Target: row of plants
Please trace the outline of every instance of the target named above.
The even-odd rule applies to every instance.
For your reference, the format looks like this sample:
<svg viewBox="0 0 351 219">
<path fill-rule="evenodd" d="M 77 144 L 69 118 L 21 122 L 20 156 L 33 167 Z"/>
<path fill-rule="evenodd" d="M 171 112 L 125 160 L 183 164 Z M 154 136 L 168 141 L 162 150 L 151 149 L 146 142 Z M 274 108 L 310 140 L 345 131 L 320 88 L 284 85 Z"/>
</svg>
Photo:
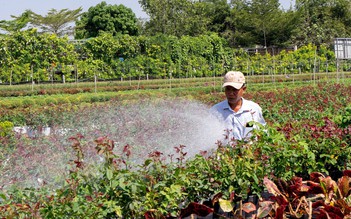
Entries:
<svg viewBox="0 0 351 219">
<path fill-rule="evenodd" d="M 349 61 L 335 60 L 334 48 L 328 48 L 324 46 L 306 45 L 294 51 L 283 51 L 273 56 L 268 53 L 264 55 L 257 53 L 252 55 L 243 49 L 233 49 L 226 44 L 224 39 L 213 33 L 206 34 L 195 37 L 183 36 L 179 38 L 173 36 L 159 35 L 150 37 L 122 35 L 114 36 L 106 33 L 94 38 L 88 39 L 78 44 L 71 43 L 68 38 L 61 38 L 51 34 L 39 34 L 35 28 L 10 34 L 0 37 L 1 82 L 7 84 L 51 82 L 64 81 L 71 82 L 79 80 L 89 80 L 93 81 L 97 78 L 105 80 L 109 79 L 150 78 L 156 79 L 165 78 L 185 78 L 218 76 L 231 69 L 236 69 L 245 73 L 258 75 L 265 74 L 282 74 L 286 73 L 293 74 L 301 73 L 347 71 L 351 68 Z"/>
<path fill-rule="evenodd" d="M 183 96 L 191 99 L 195 99 L 208 104 L 212 104 L 219 100 L 218 95 L 224 98 L 220 93 L 222 89 L 219 82 L 213 83 L 199 82 L 203 86 L 195 87 L 184 87 L 176 88 L 176 87 L 164 89 L 146 90 L 141 89 L 137 90 L 113 92 L 80 93 L 74 94 L 50 94 L 26 97 L 16 97 L 4 98 L 0 101 L 0 105 L 2 109 L 0 113 L 2 122 L 8 121 L 12 122 L 15 126 L 21 126 L 25 125 L 34 126 L 50 126 L 60 120 L 59 117 L 67 110 L 76 109 L 81 103 L 88 104 L 101 103 L 112 100 L 118 100 L 126 102 L 138 100 L 140 98 L 166 98 L 170 97 Z M 247 95 L 253 99 L 257 95 L 264 99 L 261 91 L 271 91 L 274 93 L 278 90 L 283 90 L 288 85 L 290 89 L 294 87 L 309 86 L 316 83 L 314 81 L 306 82 L 274 83 L 256 84 L 252 82 L 254 78 L 249 77 L 248 82 L 251 91 Z M 288 113 L 290 116 L 297 117 L 301 114 L 306 117 L 309 112 L 300 112 L 301 107 L 291 108 L 287 105 L 279 109 L 274 109 L 278 106 L 269 105 L 264 108 L 273 108 L 275 111 L 269 115 L 273 118 L 280 116 L 281 112 Z M 289 97 L 289 101 L 281 99 L 276 100 L 289 104 L 296 101 L 293 97 L 300 97 L 294 95 Z M 317 101 L 330 101 L 325 97 L 314 94 Z M 338 80 L 348 84 L 348 79 Z M 288 118 L 282 118 L 277 122 L 286 121 Z M 341 95 L 341 90 L 334 95 Z M 273 94 L 269 93 L 268 96 L 276 96 Z M 252 92 L 254 95 L 249 94 Z M 330 84 L 332 81 L 328 81 Z M 348 90 L 343 92 L 349 92 Z M 263 103 L 268 104 L 268 102 Z"/>
<path fill-rule="evenodd" d="M 222 83 L 222 76 L 220 77 L 188 78 L 178 79 L 180 78 L 174 78 L 167 80 L 138 80 L 120 81 L 98 82 L 92 82 L 57 84 L 42 84 L 13 86 L 4 86 L 0 87 L 0 96 L 3 97 L 31 96 L 42 95 L 67 94 L 87 93 L 110 92 L 130 90 L 158 89 L 171 88 L 188 88 L 209 86 L 216 87 Z M 332 72 L 327 73 L 305 74 L 292 75 L 288 74 L 280 75 L 273 75 L 275 74 L 258 76 L 252 75 L 247 75 L 247 83 L 274 83 L 274 86 L 281 86 L 281 82 L 286 82 L 299 83 L 305 81 L 311 81 L 315 82 L 326 81 L 340 81 L 351 77 L 351 72 Z"/>
<path fill-rule="evenodd" d="M 43 95 L 66 94 L 89 93 L 93 93 L 113 91 L 140 90 L 160 89 L 167 88 L 182 88 L 191 89 L 195 87 L 209 87 L 207 86 L 217 87 L 222 84 L 223 77 L 206 77 L 204 78 L 170 79 L 168 80 L 140 80 L 99 82 L 93 83 L 89 82 L 81 83 L 51 84 L 24 85 L 8 86 L 0 86 L 0 96 L 5 97 L 30 96 Z M 263 75 L 261 76 L 247 75 L 247 83 L 252 84 L 256 84 L 254 88 L 259 84 L 258 89 L 261 89 L 264 85 L 271 86 L 272 84 L 276 87 L 283 87 L 288 83 L 296 85 L 307 82 L 320 83 L 323 81 L 330 82 L 347 82 L 350 77 L 351 72 L 335 72 L 331 73 L 304 74 L 292 75 L 287 74 L 283 75 Z"/>
<path fill-rule="evenodd" d="M 306 175 L 307 169 L 314 170 L 318 169 L 314 163 L 319 160 L 313 156 L 319 152 L 311 152 L 304 142 L 288 142 L 275 130 L 268 130 L 269 135 L 261 132 L 259 141 L 251 145 L 233 142 L 229 145 L 220 145 L 214 153 L 204 152 L 185 162 L 184 146 L 176 147 L 177 153 L 173 154 L 174 162 L 168 163 L 164 162 L 166 157 L 159 151 L 151 152 L 143 164 L 138 167 L 138 171 L 132 171 L 133 167 L 128 158 L 133 153 L 130 147 L 124 147 L 122 156 L 118 156 L 113 152 L 114 142 L 106 138 L 99 138 L 95 140 L 97 153 L 104 156 L 104 161 L 97 175 L 86 174 L 85 169 L 84 154 L 85 148 L 84 137 L 80 135 L 70 138 L 73 142 L 72 146 L 76 153 L 76 158 L 72 163 L 72 168 L 64 186 L 54 191 L 46 190 L 45 187 L 38 189 L 33 188 L 21 189 L 14 188 L 7 191 L 12 197 L 3 194 L 2 214 L 6 217 L 22 217 L 26 216 L 43 217 L 84 217 L 89 218 L 102 217 L 109 218 L 113 217 L 138 218 L 167 218 L 184 217 L 193 214 L 205 214 L 201 211 L 197 211 L 191 203 L 204 203 L 216 195 L 221 194 L 219 199 L 212 201 L 212 205 L 219 201 L 220 206 L 224 212 L 238 210 L 233 207 L 235 203 L 246 198 L 250 194 L 260 194 L 265 189 L 263 179 L 279 177 L 278 179 L 288 181 L 295 175 Z M 316 190 L 316 185 L 309 190 L 303 187 L 300 192 L 305 194 L 305 196 L 323 193 L 330 195 L 316 198 L 322 206 L 331 206 L 330 200 L 337 194 L 329 193 L 336 188 L 325 188 L 328 192 L 321 190 Z M 290 208 L 275 209 L 270 202 L 270 211 L 261 214 L 261 218 L 268 215 L 274 216 L 292 213 Z M 291 203 L 286 200 L 272 199 L 284 207 Z M 287 196 L 295 208 L 297 204 L 291 197 Z M 214 206 L 203 204 L 211 209 L 208 213 L 214 212 Z M 300 187 L 283 192 L 297 192 Z M 301 212 L 296 213 L 292 216 L 303 217 Z M 343 170 L 343 166 L 333 166 Z M 287 184 L 288 188 L 294 186 Z M 268 191 L 273 192 L 269 186 Z"/>
<path fill-rule="evenodd" d="M 209 84 L 201 82 L 202 86 L 185 88 L 185 87 L 176 88 L 176 87 L 165 89 L 145 90 L 141 89 L 132 91 L 106 92 L 67 94 L 49 94 L 26 97 L 16 97 L 4 98 L 0 101 L 0 105 L 2 109 L 0 113 L 1 117 L 0 122 L 12 122 L 14 126 L 23 126 L 25 125 L 38 127 L 43 126 L 50 126 L 56 123 L 60 120 L 60 116 L 67 111 L 74 109 L 81 104 L 87 105 L 101 103 L 112 100 L 118 100 L 126 102 L 134 101 L 140 98 L 166 98 L 180 96 L 198 100 L 205 103 L 210 104 L 220 100 L 218 97 L 222 89 L 219 85 L 219 82 L 214 84 L 210 83 Z M 249 84 L 251 92 L 255 93 L 258 91 L 269 91 L 276 92 L 276 90 L 284 90 L 284 87 L 289 86 L 290 88 L 304 86 L 309 86 L 314 83 L 308 82 L 277 83 L 253 84 L 251 78 L 249 78 Z M 300 113 L 288 112 L 293 116 Z M 348 80 L 341 80 L 345 83 L 348 83 Z M 247 95 L 252 96 L 249 92 Z M 280 99 L 276 101 L 284 101 Z M 278 111 L 275 115 L 279 115 Z"/>
<path fill-rule="evenodd" d="M 248 92 L 246 98 L 255 100 L 262 106 L 268 126 L 256 132 L 257 139 L 251 144 L 234 141 L 218 141 L 217 146 L 208 150 L 200 150 L 199 154 L 188 157 L 186 145 L 176 145 L 173 153 L 164 153 L 160 150 L 147 149 L 148 157 L 136 165 L 132 156 L 146 156 L 140 153 L 142 143 L 128 144 L 129 133 L 136 135 L 138 139 L 151 139 L 161 131 L 161 136 L 167 135 L 168 125 L 163 119 L 158 125 L 159 117 L 149 127 L 145 127 L 144 115 L 135 116 L 149 108 L 142 106 L 138 107 L 137 101 L 127 101 L 138 113 L 129 115 L 127 110 L 120 110 L 118 115 L 113 117 L 116 111 L 109 112 L 122 104 L 122 99 L 91 105 L 77 106 L 70 111 L 63 110 L 66 119 L 61 118 L 57 121 L 71 121 L 69 128 L 91 127 L 90 130 L 76 132 L 71 129 L 68 135 L 57 134 L 48 138 L 44 137 L 31 138 L 10 134 L 1 138 L 2 176 L 11 176 L 7 182 L 3 178 L 0 206 L 0 215 L 4 217 L 40 217 L 45 218 L 60 217 L 111 218 L 115 217 L 134 218 L 166 218 L 185 217 L 194 214 L 201 216 L 209 214 L 239 217 L 241 210 L 254 214 L 260 218 L 269 217 L 280 218 L 287 216 L 298 218 L 308 215 L 318 218 L 343 218 L 350 214 L 349 180 L 342 171 L 350 168 L 351 106 L 351 86 L 342 84 L 325 83 L 294 88 Z M 223 99 L 223 92 L 206 93 L 195 92 L 186 97 L 211 105 Z M 43 178 L 38 168 L 49 167 L 55 162 L 55 171 L 61 175 L 61 181 L 53 187 L 55 179 Z M 26 187 L 21 186 L 20 180 L 27 180 L 34 171 L 35 180 L 40 178 L 41 183 Z M 259 209 L 254 203 L 246 202 L 241 209 L 238 204 L 254 194 L 261 198 Z M 179 110 L 173 117 L 190 107 L 181 108 L 173 103 L 182 100 L 175 98 L 165 104 Z M 119 128 L 111 126 L 108 120 L 118 123 L 119 118 L 124 126 Z M 268 192 L 273 198 L 269 200 L 263 200 L 262 192 Z M 42 153 L 51 154 L 50 159 L 43 159 Z M 60 163 L 56 160 L 59 156 L 67 162 Z M 130 124 L 128 118 L 133 118 L 134 123 Z M 150 130 L 147 136 L 140 135 Z M 115 136 L 116 132 L 125 134 Z M 318 171 L 322 174 L 310 174 Z M 153 121 L 149 115 L 148 122 Z M 45 169 L 41 171 L 53 172 Z M 71 147 L 67 147 L 68 141 Z"/>
</svg>

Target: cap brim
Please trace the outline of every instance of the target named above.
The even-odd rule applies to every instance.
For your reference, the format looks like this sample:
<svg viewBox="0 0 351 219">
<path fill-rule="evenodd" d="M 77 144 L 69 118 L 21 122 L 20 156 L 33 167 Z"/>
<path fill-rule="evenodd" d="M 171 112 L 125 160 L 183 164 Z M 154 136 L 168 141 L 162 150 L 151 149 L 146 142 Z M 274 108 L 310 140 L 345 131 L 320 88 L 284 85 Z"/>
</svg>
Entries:
<svg viewBox="0 0 351 219">
<path fill-rule="evenodd" d="M 225 83 L 224 83 L 222 87 L 230 86 L 235 88 L 238 89 L 242 88 L 243 84 L 244 83 L 237 83 L 231 82 L 227 82 Z"/>
</svg>

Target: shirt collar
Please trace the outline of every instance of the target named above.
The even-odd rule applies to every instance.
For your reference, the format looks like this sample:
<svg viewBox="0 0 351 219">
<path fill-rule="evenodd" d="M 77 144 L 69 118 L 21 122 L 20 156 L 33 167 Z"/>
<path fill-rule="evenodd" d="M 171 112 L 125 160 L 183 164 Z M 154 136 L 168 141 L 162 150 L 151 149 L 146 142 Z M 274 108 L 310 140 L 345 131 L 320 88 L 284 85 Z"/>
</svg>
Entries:
<svg viewBox="0 0 351 219">
<path fill-rule="evenodd" d="M 247 100 L 243 98 L 241 98 L 242 100 L 242 105 L 238 112 L 235 113 L 240 113 L 249 112 L 251 110 L 248 105 L 247 102 Z M 223 110 L 229 110 L 233 111 L 230 107 L 229 102 L 228 104 L 228 100 L 226 100 L 224 105 L 223 106 Z"/>
</svg>

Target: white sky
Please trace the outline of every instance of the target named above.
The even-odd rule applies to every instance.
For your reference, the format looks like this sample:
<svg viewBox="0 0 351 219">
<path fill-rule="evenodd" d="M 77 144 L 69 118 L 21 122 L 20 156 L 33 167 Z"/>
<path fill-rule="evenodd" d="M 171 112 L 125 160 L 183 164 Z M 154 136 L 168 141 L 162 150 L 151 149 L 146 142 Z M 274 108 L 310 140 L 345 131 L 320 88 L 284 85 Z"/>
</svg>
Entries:
<svg viewBox="0 0 351 219">
<path fill-rule="evenodd" d="M 1 0 L 0 1 L 1 5 L 0 10 L 0 20 L 12 20 L 11 15 L 20 16 L 25 10 L 29 9 L 37 14 L 46 15 L 50 9 L 54 9 L 59 10 L 67 8 L 71 10 L 81 7 L 83 8 L 83 12 L 86 12 L 89 8 L 98 4 L 104 0 Z M 146 18 L 147 16 L 142 10 L 137 0 L 105 0 L 106 4 L 122 4 L 129 8 L 131 8 L 136 15 L 137 18 Z M 288 9 L 295 1 L 293 0 L 279 0 L 284 9 Z"/>
</svg>

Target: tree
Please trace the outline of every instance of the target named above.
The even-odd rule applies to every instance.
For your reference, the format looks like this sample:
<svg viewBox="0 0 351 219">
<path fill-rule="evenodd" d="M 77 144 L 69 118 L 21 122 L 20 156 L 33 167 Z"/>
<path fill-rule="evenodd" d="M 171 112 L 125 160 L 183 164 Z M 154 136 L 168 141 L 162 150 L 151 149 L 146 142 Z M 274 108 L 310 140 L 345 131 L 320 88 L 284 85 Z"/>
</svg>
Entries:
<svg viewBox="0 0 351 219">
<path fill-rule="evenodd" d="M 281 21 L 282 16 L 282 12 L 280 6 L 279 0 L 252 0 L 250 6 L 249 11 L 252 23 L 251 23 L 254 28 L 252 28 L 253 33 L 256 38 L 256 44 L 262 45 L 266 48 L 272 45 L 276 34 L 278 25 Z"/>
<path fill-rule="evenodd" d="M 54 33 L 58 36 L 71 35 L 73 34 L 73 26 L 70 26 L 71 23 L 77 20 L 77 19 L 81 14 L 82 9 L 80 6 L 80 8 L 73 10 L 63 9 L 59 11 L 55 9 L 51 9 L 46 16 L 43 16 L 32 12 L 30 18 L 30 23 L 34 25 L 35 27 L 39 27 L 42 32 Z"/>
<path fill-rule="evenodd" d="M 208 30 L 208 26 L 211 20 L 211 17 L 207 16 L 209 14 L 206 14 L 208 9 L 206 3 L 201 1 L 179 0 L 139 0 L 139 2 L 144 11 L 148 14 L 150 19 L 145 23 L 146 33 L 149 35 L 156 35 L 160 33 L 162 34 L 178 36 L 179 37 L 185 35 L 196 36 L 202 34 Z"/>
<path fill-rule="evenodd" d="M 227 19 L 230 15 L 230 4 L 228 4 L 227 0 L 203 0 L 202 3 L 205 4 L 207 10 L 206 11 L 206 17 L 210 17 L 210 22 L 208 25 L 208 29 L 213 32 L 220 33 L 224 32 L 226 27 L 226 21 Z"/>
<path fill-rule="evenodd" d="M 225 23 L 225 30 L 221 35 L 227 40 L 230 46 L 235 47 L 241 46 L 246 47 L 251 46 L 255 40 L 252 34 L 251 29 L 252 29 L 251 20 L 249 12 L 249 6 L 245 0 L 232 0 L 230 4 L 231 9 L 230 11 L 230 15 L 226 18 Z"/>
<path fill-rule="evenodd" d="M 2 20 L 0 22 L 0 29 L 1 29 L 8 32 L 14 32 L 19 31 L 27 26 L 30 21 L 30 17 L 33 11 L 27 10 L 19 16 L 17 17 L 12 15 L 11 17 L 15 19 L 10 21 Z"/>
<path fill-rule="evenodd" d="M 296 0 L 296 12 L 298 15 L 299 20 L 296 28 L 293 33 L 292 38 L 293 42 L 297 45 L 306 45 L 310 43 L 314 44 L 318 46 L 324 44 L 332 44 L 334 38 L 339 37 L 351 37 L 351 29 L 349 25 L 350 21 L 350 10 L 351 2 L 348 0 L 337 0 L 333 1 L 321 0 Z"/>
<path fill-rule="evenodd" d="M 278 22 L 275 23 L 276 26 L 273 37 L 271 38 L 270 43 L 273 45 L 284 47 L 295 45 L 293 41 L 292 43 L 291 37 L 293 33 L 294 30 L 298 24 L 297 24 L 299 20 L 296 13 L 292 10 L 289 9 L 288 11 L 282 13 L 280 17 Z"/>
<path fill-rule="evenodd" d="M 108 5 L 104 1 L 94 7 L 89 7 L 88 12 L 84 12 L 80 18 L 76 23 L 77 29 L 75 37 L 77 39 L 81 39 L 93 37 L 99 36 L 100 32 L 107 32 L 115 36 L 118 34 L 128 34 L 132 36 L 138 35 L 138 27 L 136 15 L 134 13 L 131 9 L 126 7 L 123 5 Z"/>
</svg>

